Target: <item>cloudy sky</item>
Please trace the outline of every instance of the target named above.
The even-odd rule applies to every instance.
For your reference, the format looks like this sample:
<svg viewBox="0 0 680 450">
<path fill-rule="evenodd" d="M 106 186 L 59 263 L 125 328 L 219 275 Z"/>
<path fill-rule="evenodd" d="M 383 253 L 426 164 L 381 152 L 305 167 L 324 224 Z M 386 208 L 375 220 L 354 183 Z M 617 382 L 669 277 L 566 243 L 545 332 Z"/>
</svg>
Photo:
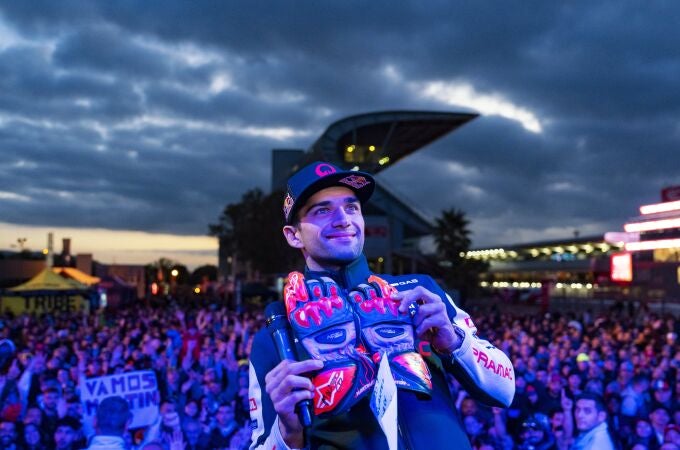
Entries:
<svg viewBox="0 0 680 450">
<path fill-rule="evenodd" d="M 238 200 L 245 190 L 255 187 L 269 189 L 271 148 L 308 148 L 332 121 L 357 113 L 398 109 L 480 112 L 480 118 L 384 171 L 379 177 L 433 218 L 450 206 L 465 210 L 471 220 L 475 247 L 571 236 L 576 228 L 583 235 L 622 230 L 623 221 L 637 214 L 638 205 L 658 202 L 661 187 L 680 184 L 680 4 L 671 1 L 535 2 L 375 1 L 371 2 L 61 1 L 8 1 L 0 3 L 0 249 L 9 247 L 20 237 L 28 237 L 27 247 L 44 248 L 46 231 L 73 238 L 74 252 L 95 251 L 95 259 L 135 263 L 162 253 L 190 264 L 215 261 L 215 242 L 204 235 L 225 204 Z"/>
</svg>

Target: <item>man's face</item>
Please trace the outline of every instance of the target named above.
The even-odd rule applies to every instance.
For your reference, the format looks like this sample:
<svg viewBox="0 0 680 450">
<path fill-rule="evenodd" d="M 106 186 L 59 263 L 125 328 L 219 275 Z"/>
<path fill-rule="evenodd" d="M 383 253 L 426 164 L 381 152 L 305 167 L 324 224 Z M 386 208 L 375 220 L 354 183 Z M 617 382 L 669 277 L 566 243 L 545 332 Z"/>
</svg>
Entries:
<svg viewBox="0 0 680 450">
<path fill-rule="evenodd" d="M 199 439 L 201 430 L 199 424 L 194 422 L 188 422 L 185 426 L 184 430 L 187 440 L 190 445 L 196 445 Z"/>
<path fill-rule="evenodd" d="M 303 251 L 307 264 L 312 270 L 331 269 L 337 268 L 345 265 L 356 259 L 362 253 L 364 242 L 364 220 L 362 215 L 360 202 L 352 190 L 342 187 L 331 187 L 321 190 L 314 194 L 302 207 L 299 212 L 300 224 L 296 227 L 288 226 L 284 228 L 284 233 L 290 245 Z"/>
<path fill-rule="evenodd" d="M 29 424 L 24 427 L 24 439 L 26 444 L 37 447 L 40 442 L 41 438 L 40 432 L 37 426 L 33 424 Z"/>
<path fill-rule="evenodd" d="M 24 418 L 24 422 L 25 424 L 32 423 L 38 425 L 40 425 L 42 421 L 42 414 L 40 410 L 40 409 L 33 407 L 34 408 L 29 408 L 26 413 Z"/>
<path fill-rule="evenodd" d="M 663 429 L 670 421 L 670 417 L 668 412 L 664 408 L 659 408 L 652 411 L 649 416 L 651 422 L 653 426 L 659 429 Z"/>
<path fill-rule="evenodd" d="M 476 436 L 480 434 L 483 430 L 483 424 L 479 422 L 475 416 L 466 416 L 464 419 L 464 426 L 466 431 L 469 436 Z"/>
<path fill-rule="evenodd" d="M 59 394 L 55 392 L 48 391 L 43 394 L 43 401 L 45 408 L 46 409 L 51 410 L 56 408 L 59 398 Z"/>
<path fill-rule="evenodd" d="M 76 437 L 76 433 L 71 427 L 67 426 L 59 426 L 56 430 L 54 436 L 56 446 L 55 448 L 59 450 L 65 449 L 69 449 L 74 441 Z"/>
<path fill-rule="evenodd" d="M 0 424 L 0 443 L 4 447 L 8 446 L 14 443 L 16 438 L 16 432 L 15 425 L 10 422 L 4 422 Z"/>
<path fill-rule="evenodd" d="M 575 418 L 577 429 L 582 432 L 587 432 L 604 421 L 607 415 L 603 411 L 598 412 L 595 401 L 588 399 L 581 399 L 576 402 L 575 409 Z"/>
<path fill-rule="evenodd" d="M 561 411 L 556 411 L 551 417 L 551 425 L 553 429 L 563 426 L 564 422 L 564 413 Z"/>
<path fill-rule="evenodd" d="M 621 367 L 619 370 L 619 379 L 622 383 L 626 384 L 627 383 L 632 379 L 634 373 L 626 367 Z"/>
<path fill-rule="evenodd" d="M 650 423 L 644 420 L 639 420 L 636 424 L 635 432 L 637 437 L 646 438 L 652 435 L 652 429 Z"/>
<path fill-rule="evenodd" d="M 658 389 L 654 391 L 654 396 L 655 400 L 661 403 L 665 403 L 669 401 L 672 393 L 670 389 L 662 388 L 663 389 Z"/>
<path fill-rule="evenodd" d="M 577 389 L 580 387 L 581 383 L 581 378 L 578 374 L 573 374 L 569 376 L 568 381 L 569 386 L 572 390 Z"/>
<path fill-rule="evenodd" d="M 216 420 L 220 426 L 225 426 L 229 423 L 234 420 L 235 416 L 234 411 L 232 407 L 225 405 L 223 405 L 218 408 L 216 415 Z"/>
<path fill-rule="evenodd" d="M 527 443 L 535 445 L 540 443 L 544 438 L 544 433 L 542 429 L 535 427 L 529 427 L 531 428 L 526 428 L 522 431 L 521 436 L 523 441 Z"/>
</svg>

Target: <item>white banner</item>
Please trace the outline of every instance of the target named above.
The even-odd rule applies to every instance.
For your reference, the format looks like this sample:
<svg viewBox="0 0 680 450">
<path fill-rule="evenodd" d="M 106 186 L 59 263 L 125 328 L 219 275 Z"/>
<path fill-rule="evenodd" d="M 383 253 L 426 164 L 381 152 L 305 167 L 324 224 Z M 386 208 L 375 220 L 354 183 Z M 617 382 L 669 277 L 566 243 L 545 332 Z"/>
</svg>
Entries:
<svg viewBox="0 0 680 450">
<path fill-rule="evenodd" d="M 136 428 L 148 426 L 156 421 L 159 415 L 160 395 L 154 371 L 136 371 L 121 374 L 85 379 L 81 379 L 80 391 L 83 410 L 83 419 L 86 429 L 91 429 L 99 402 L 108 397 L 115 396 L 120 396 L 128 401 L 133 418 L 130 428 Z"/>
<path fill-rule="evenodd" d="M 383 353 L 380 364 L 370 404 L 372 410 L 386 436 L 389 450 L 397 450 L 398 446 L 398 401 L 396 384 L 391 371 L 386 353 Z"/>
</svg>

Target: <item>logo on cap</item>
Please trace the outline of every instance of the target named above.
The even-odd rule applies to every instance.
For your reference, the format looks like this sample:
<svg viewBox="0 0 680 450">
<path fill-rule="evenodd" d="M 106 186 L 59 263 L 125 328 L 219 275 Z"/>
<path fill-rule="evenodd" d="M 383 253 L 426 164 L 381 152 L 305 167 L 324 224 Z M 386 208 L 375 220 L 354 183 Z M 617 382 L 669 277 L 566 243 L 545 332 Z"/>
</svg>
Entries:
<svg viewBox="0 0 680 450">
<path fill-rule="evenodd" d="M 292 208 L 294 204 L 294 200 L 290 194 L 288 192 L 284 200 L 283 209 L 285 217 L 288 218 L 289 215 Z"/>
<path fill-rule="evenodd" d="M 317 176 L 322 177 L 329 175 L 336 172 L 336 170 L 334 166 L 327 164 L 324 163 L 317 165 L 315 169 L 315 174 L 316 172 Z"/>
<path fill-rule="evenodd" d="M 341 183 L 343 183 L 355 188 L 356 189 L 360 189 L 371 183 L 365 177 L 357 175 L 351 175 L 338 181 Z"/>
</svg>

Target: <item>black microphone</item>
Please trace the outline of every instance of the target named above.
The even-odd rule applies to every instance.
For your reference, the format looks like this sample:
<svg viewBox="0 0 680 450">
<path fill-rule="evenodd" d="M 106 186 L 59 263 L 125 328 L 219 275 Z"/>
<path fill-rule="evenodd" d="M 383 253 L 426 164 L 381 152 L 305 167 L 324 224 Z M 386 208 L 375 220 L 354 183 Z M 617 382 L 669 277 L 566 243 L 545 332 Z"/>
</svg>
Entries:
<svg viewBox="0 0 680 450">
<path fill-rule="evenodd" d="M 297 361 L 297 357 L 293 341 L 290 332 L 291 331 L 284 304 L 280 300 L 269 304 L 265 309 L 265 313 L 266 325 L 270 332 L 276 348 L 278 355 L 281 360 L 288 359 L 293 361 Z M 310 427 L 312 423 L 312 405 L 311 400 L 307 399 L 299 402 L 296 406 L 299 419 L 302 425 L 306 428 Z"/>
</svg>

